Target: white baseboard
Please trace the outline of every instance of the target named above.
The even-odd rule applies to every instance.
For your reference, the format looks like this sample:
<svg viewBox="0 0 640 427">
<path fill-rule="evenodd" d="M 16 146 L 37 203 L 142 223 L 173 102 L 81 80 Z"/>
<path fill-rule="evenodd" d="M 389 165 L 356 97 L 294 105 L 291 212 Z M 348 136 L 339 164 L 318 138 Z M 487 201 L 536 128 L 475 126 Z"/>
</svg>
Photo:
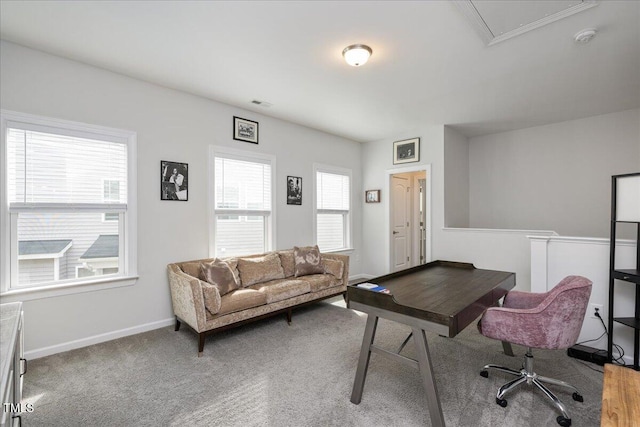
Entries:
<svg viewBox="0 0 640 427">
<path fill-rule="evenodd" d="M 92 345 L 152 330 L 157 329 L 175 324 L 175 318 L 171 318 L 164 320 L 158 321 L 97 335 L 81 339 L 29 351 L 25 351 L 24 356 L 26 359 L 31 360 L 67 351 Z"/>
</svg>

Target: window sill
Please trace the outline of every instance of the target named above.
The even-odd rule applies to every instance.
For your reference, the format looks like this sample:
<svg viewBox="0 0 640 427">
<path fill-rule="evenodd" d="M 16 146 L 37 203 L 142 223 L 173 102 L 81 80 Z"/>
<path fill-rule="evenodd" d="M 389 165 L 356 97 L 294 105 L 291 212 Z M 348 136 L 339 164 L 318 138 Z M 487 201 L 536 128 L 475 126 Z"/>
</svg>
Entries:
<svg viewBox="0 0 640 427">
<path fill-rule="evenodd" d="M 336 249 L 332 250 L 321 251 L 321 253 L 334 254 L 351 254 L 353 253 L 355 249 L 353 248 L 344 248 L 340 249 Z"/>
<path fill-rule="evenodd" d="M 62 296 L 103 290 L 134 285 L 139 277 L 132 276 L 130 277 L 122 277 L 103 279 L 99 279 L 77 283 L 73 283 L 61 285 L 52 285 L 19 289 L 13 289 L 0 293 L 3 303 L 34 300 Z"/>
</svg>

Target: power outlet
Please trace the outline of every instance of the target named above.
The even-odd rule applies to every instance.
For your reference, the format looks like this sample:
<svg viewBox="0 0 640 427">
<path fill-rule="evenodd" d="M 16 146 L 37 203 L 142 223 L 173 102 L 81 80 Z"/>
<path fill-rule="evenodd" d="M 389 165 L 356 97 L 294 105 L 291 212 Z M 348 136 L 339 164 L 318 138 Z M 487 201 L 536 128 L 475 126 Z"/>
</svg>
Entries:
<svg viewBox="0 0 640 427">
<path fill-rule="evenodd" d="M 603 305 L 601 304 L 589 304 L 588 313 L 591 319 L 598 319 L 595 314 L 597 309 L 598 313 L 599 311 L 600 316 L 603 316 Z"/>
</svg>

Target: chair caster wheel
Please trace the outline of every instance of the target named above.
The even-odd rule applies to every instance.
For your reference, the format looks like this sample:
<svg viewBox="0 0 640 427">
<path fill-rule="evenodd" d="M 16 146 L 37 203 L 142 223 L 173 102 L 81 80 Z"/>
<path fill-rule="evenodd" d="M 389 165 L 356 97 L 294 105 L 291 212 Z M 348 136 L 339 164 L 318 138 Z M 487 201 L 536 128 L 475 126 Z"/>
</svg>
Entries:
<svg viewBox="0 0 640 427">
<path fill-rule="evenodd" d="M 507 400 L 498 398 L 496 398 L 496 403 L 502 407 L 506 407 L 508 403 Z"/>
<path fill-rule="evenodd" d="M 575 391 L 572 395 L 573 400 L 580 402 L 584 402 L 583 396 L 576 392 Z"/>
<path fill-rule="evenodd" d="M 563 427 L 567 427 L 571 426 L 571 420 L 570 418 L 566 418 L 562 416 L 558 416 L 557 419 L 558 424 Z"/>
<path fill-rule="evenodd" d="M 483 370 L 480 372 L 480 376 L 485 377 L 483 378 L 488 378 L 488 372 L 487 370 Z"/>
</svg>

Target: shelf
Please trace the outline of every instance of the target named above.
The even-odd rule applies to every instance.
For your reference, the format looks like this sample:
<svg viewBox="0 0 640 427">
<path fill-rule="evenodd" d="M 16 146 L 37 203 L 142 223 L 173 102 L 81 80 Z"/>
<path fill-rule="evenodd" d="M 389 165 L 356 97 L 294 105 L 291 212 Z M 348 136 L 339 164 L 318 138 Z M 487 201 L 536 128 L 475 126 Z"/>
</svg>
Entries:
<svg viewBox="0 0 640 427">
<path fill-rule="evenodd" d="M 633 317 L 627 317 L 623 318 L 621 317 L 619 318 L 615 318 L 613 319 L 614 321 L 625 325 L 633 328 L 637 330 L 640 329 L 640 319 L 637 319 Z"/>
<path fill-rule="evenodd" d="M 634 282 L 632 283 L 640 284 L 640 271 L 636 269 L 617 269 L 619 270 L 614 270 L 613 275 L 615 279 L 622 280 L 629 282 Z"/>
</svg>

